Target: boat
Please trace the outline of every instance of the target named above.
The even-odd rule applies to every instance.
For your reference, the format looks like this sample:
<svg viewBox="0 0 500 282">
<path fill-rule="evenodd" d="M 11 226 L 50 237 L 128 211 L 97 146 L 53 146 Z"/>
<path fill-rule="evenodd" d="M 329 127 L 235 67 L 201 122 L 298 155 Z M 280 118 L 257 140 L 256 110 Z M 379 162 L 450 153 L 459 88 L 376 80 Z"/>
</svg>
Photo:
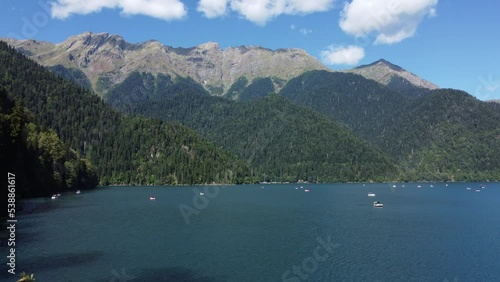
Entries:
<svg viewBox="0 0 500 282">
<path fill-rule="evenodd" d="M 304 192 L 310 192 L 310 190 L 309 189 L 305 189 Z"/>
<path fill-rule="evenodd" d="M 55 194 L 51 196 L 51 199 L 57 199 L 58 196 Z"/>
<path fill-rule="evenodd" d="M 77 189 L 76 194 L 81 194 L 81 192 L 82 191 L 78 190 Z"/>
<path fill-rule="evenodd" d="M 429 186 L 432 188 L 435 186 L 431 185 Z"/>
<path fill-rule="evenodd" d="M 396 188 L 396 185 L 391 186 L 394 188 Z"/>
<path fill-rule="evenodd" d="M 370 197 L 374 197 L 375 195 L 375 193 L 371 192 L 369 192 L 368 195 Z"/>
<path fill-rule="evenodd" d="M 199 192 L 200 196 L 204 196 L 204 192 L 200 192 L 200 194 Z"/>
<path fill-rule="evenodd" d="M 476 189 L 475 192 L 480 192 L 481 190 L 480 189 Z"/>
<path fill-rule="evenodd" d="M 150 196 L 149 199 L 151 200 L 155 200 L 155 196 Z"/>
<path fill-rule="evenodd" d="M 421 188 L 421 185 L 418 185 L 417 188 Z"/>
<path fill-rule="evenodd" d="M 471 188 L 469 187 L 467 187 L 466 190 L 471 190 Z"/>
<path fill-rule="evenodd" d="M 376 201 L 373 203 L 374 207 L 379 208 L 383 207 L 383 204 L 378 201 Z"/>
</svg>

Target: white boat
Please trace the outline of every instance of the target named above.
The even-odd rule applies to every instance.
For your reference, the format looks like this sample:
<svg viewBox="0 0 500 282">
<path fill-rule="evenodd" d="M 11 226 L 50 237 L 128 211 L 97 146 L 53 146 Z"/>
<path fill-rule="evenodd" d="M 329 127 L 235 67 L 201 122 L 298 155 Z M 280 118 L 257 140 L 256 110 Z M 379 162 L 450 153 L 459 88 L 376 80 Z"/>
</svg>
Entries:
<svg viewBox="0 0 500 282">
<path fill-rule="evenodd" d="M 471 190 L 471 188 L 469 187 L 467 187 L 466 190 Z"/>
<path fill-rule="evenodd" d="M 57 199 L 58 196 L 55 194 L 51 196 L 51 199 Z"/>
<path fill-rule="evenodd" d="M 200 196 L 204 196 L 204 192 L 200 192 L 200 194 L 199 192 Z"/>
<path fill-rule="evenodd" d="M 81 194 L 81 192 L 82 191 L 78 190 L 77 189 L 76 194 Z"/>
<path fill-rule="evenodd" d="M 417 188 L 421 188 L 421 185 L 418 185 Z"/>
<path fill-rule="evenodd" d="M 480 189 L 476 189 L 475 192 L 480 192 L 481 190 Z"/>
<path fill-rule="evenodd" d="M 378 201 L 376 201 L 373 203 L 374 207 L 379 208 L 383 207 L 383 204 Z"/>
<path fill-rule="evenodd" d="M 435 186 L 431 185 L 429 186 L 432 188 Z"/>
<path fill-rule="evenodd" d="M 369 192 L 368 195 L 370 197 L 375 197 L 376 196 L 375 193 L 371 192 Z"/>
<path fill-rule="evenodd" d="M 151 200 L 155 200 L 155 196 L 150 196 L 149 199 Z"/>
<path fill-rule="evenodd" d="M 305 189 L 304 192 L 310 192 L 310 190 L 309 189 Z"/>
<path fill-rule="evenodd" d="M 396 185 L 391 186 L 394 188 L 396 188 Z"/>
</svg>

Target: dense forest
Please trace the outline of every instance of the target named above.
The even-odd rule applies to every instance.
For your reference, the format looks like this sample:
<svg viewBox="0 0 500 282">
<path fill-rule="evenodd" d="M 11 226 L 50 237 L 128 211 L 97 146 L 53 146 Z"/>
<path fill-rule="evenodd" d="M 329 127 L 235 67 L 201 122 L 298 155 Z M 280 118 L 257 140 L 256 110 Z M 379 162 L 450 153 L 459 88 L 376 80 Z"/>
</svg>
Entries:
<svg viewBox="0 0 500 282">
<path fill-rule="evenodd" d="M 414 87 L 403 94 L 354 74 L 332 73 L 321 71 L 312 71 L 293 79 L 282 89 L 281 94 L 295 103 L 308 106 L 353 130 L 356 134 L 369 141 L 395 160 L 400 168 L 400 180 L 453 180 L 457 181 L 500 180 L 500 134 L 500 105 L 480 101 L 465 92 L 451 89 L 427 90 Z"/>
<path fill-rule="evenodd" d="M 53 130 L 43 131 L 34 123 L 31 113 L 19 103 L 15 104 L 8 96 L 4 88 L 0 88 L 0 161 L 3 173 L 10 172 L 16 176 L 17 195 L 21 197 L 41 196 L 73 190 L 94 188 L 97 184 L 97 177 L 93 168 L 89 161 L 61 141 Z"/>
<path fill-rule="evenodd" d="M 193 131 L 181 125 L 134 116 L 126 116 L 107 105 L 97 96 L 82 87 L 61 78 L 43 68 L 4 43 L 0 43 L 0 84 L 14 102 L 23 102 L 25 107 L 32 112 L 34 122 L 44 131 L 52 130 L 63 141 L 91 162 L 102 184 L 177 184 L 208 183 L 238 183 L 247 180 L 249 168 L 233 154 L 227 152 L 206 141 Z"/>
<path fill-rule="evenodd" d="M 252 175 L 258 179 L 269 181 L 295 181 L 302 180 L 323 182 L 385 180 L 394 179 L 397 169 L 381 151 L 361 139 L 348 130 L 331 121 L 327 117 L 300 106 L 294 105 L 279 95 L 273 94 L 265 98 L 241 103 L 222 98 L 193 93 L 183 93 L 152 103 L 148 102 L 131 104 L 130 111 L 142 115 L 180 122 L 194 129 L 208 139 L 228 150 L 237 154 L 254 168 Z"/>
</svg>

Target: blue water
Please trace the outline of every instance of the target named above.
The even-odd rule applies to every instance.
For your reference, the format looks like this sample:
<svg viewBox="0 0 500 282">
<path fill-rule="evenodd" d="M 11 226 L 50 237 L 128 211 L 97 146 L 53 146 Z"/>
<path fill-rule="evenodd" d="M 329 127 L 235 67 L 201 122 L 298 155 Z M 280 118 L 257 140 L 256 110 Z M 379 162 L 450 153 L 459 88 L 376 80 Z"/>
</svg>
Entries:
<svg viewBox="0 0 500 282">
<path fill-rule="evenodd" d="M 254 185 L 210 187 L 203 197 L 192 189 L 203 191 L 204 187 L 106 187 L 76 195 L 63 195 L 58 199 L 33 199 L 26 202 L 26 209 L 19 215 L 16 233 L 17 272 L 35 273 L 36 282 L 53 281 L 204 281 L 476 281 L 500 281 L 500 184 L 489 183 L 478 193 L 474 191 L 479 183 L 432 183 L 419 183 L 423 188 L 417 188 L 418 183 L 406 183 L 403 189 L 399 183 L 395 189 L 389 184 L 302 184 L 304 189 L 295 189 L 301 185 Z M 1 281 L 15 281 L 4 270 L 0 275 Z M 384 208 L 374 208 L 372 202 L 378 200 L 384 204 Z M 208 201 L 192 204 L 201 197 Z M 191 214 L 182 215 L 179 206 Z M 369 191 L 376 193 L 376 197 L 367 197 Z M 149 201 L 149 195 L 154 195 L 157 200 Z M 467 192 L 466 186 L 474 188 Z"/>
</svg>

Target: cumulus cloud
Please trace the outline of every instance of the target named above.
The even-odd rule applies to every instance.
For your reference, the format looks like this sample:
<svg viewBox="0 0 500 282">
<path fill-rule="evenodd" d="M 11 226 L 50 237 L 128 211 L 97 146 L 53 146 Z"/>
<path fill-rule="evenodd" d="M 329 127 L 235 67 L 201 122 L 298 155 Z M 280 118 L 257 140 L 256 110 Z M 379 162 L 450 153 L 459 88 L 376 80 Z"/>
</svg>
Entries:
<svg viewBox="0 0 500 282">
<path fill-rule="evenodd" d="M 200 0 L 198 4 L 197 10 L 202 13 L 208 18 L 213 18 L 225 15 L 227 11 L 228 0 Z"/>
<path fill-rule="evenodd" d="M 436 6 L 439 0 L 417 0 L 407 1 L 385 0 L 353 0 L 349 3 L 346 3 L 341 14 L 340 22 L 340 26 L 343 31 L 357 37 L 362 37 L 371 34 L 376 34 L 375 44 L 391 44 L 399 42 L 414 35 L 420 22 L 426 17 L 432 17 L 436 15 Z"/>
<path fill-rule="evenodd" d="M 120 9 L 124 15 L 143 15 L 165 20 L 181 19 L 186 15 L 187 11 L 183 3 L 179 0 L 57 0 L 51 3 L 52 13 L 52 17 L 62 19 L 68 18 L 71 14 L 80 14 L 84 15 L 100 11 L 105 8 L 114 9 Z"/>
<path fill-rule="evenodd" d="M 308 0 L 200 0 L 198 4 L 198 11 L 202 12 L 207 18 L 212 18 L 225 15 L 228 9 L 235 12 L 250 21 L 260 25 L 265 25 L 269 20 L 282 14 L 294 15 L 299 14 L 307 14 L 317 12 L 326 11 L 330 9 L 334 0 L 318 0 L 314 1 Z"/>
<path fill-rule="evenodd" d="M 365 55 L 364 49 L 361 47 L 353 45 L 346 46 L 335 46 L 331 45 L 327 49 L 322 51 L 321 54 L 322 61 L 326 64 L 333 65 L 355 65 L 359 63 L 359 62 Z"/>
</svg>

